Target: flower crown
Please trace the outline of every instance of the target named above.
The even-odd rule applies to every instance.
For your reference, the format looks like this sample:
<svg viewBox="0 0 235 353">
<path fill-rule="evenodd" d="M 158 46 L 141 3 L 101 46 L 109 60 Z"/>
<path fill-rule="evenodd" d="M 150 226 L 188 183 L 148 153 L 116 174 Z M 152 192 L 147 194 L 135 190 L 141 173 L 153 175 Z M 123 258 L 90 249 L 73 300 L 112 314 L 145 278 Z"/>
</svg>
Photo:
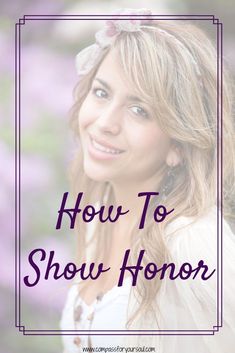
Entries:
<svg viewBox="0 0 235 353">
<path fill-rule="evenodd" d="M 115 40 L 118 35 L 122 32 L 136 32 L 140 31 L 145 28 L 157 30 L 164 35 L 169 37 L 176 41 L 179 46 L 184 50 L 187 50 L 193 64 L 195 68 L 197 76 L 200 77 L 200 85 L 201 83 L 201 74 L 198 65 L 193 56 L 187 47 L 178 39 L 174 36 L 168 32 L 164 30 L 151 25 L 153 21 L 151 10 L 145 9 L 122 9 L 117 11 L 114 18 L 106 21 L 104 28 L 98 31 L 95 35 L 96 42 L 84 49 L 79 52 L 76 57 L 76 68 L 79 78 L 80 78 L 90 72 L 90 71 L 97 63 L 101 59 L 102 55 L 104 49 L 110 46 Z"/>
</svg>

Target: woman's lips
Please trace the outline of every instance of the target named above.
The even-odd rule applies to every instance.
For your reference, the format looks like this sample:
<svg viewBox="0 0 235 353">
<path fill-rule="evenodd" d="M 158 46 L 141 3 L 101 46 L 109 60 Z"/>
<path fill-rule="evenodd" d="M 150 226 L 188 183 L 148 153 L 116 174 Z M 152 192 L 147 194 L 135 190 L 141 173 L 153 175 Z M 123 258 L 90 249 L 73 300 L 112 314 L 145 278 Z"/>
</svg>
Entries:
<svg viewBox="0 0 235 353">
<path fill-rule="evenodd" d="M 89 149 L 88 147 L 89 152 L 92 156 L 93 157 L 97 159 L 110 159 L 118 157 L 118 156 L 124 152 L 124 150 L 117 148 L 112 145 L 111 145 L 105 141 L 98 139 L 95 137 L 89 134 L 90 140 Z"/>
</svg>

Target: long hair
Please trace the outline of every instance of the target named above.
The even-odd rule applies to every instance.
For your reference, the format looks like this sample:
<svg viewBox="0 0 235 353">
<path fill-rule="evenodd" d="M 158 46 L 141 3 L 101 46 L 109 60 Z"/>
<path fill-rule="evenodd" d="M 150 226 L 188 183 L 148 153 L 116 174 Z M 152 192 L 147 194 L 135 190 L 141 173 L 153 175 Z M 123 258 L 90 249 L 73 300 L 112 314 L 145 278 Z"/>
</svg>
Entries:
<svg viewBox="0 0 235 353">
<path fill-rule="evenodd" d="M 142 31 L 120 33 L 111 47 L 103 50 L 103 55 L 97 64 L 79 83 L 75 89 L 75 102 L 71 112 L 71 125 L 79 140 L 78 117 L 80 108 L 89 91 L 94 77 L 100 65 L 111 49 L 115 48 L 119 54 L 120 64 L 126 77 L 138 93 L 153 109 L 156 121 L 161 130 L 166 133 L 177 147 L 182 157 L 182 162 L 176 173 L 172 190 L 164 201 L 164 206 L 175 211 L 162 223 L 156 223 L 150 216 L 146 220 L 146 227 L 140 231 L 135 230 L 132 235 L 132 262 L 135 263 L 140 250 L 145 248 L 146 254 L 143 260 L 143 265 L 152 262 L 164 263 L 168 255 L 164 239 L 167 225 L 175 219 L 183 215 L 196 218 L 206 213 L 218 200 L 216 189 L 217 179 L 218 128 L 217 123 L 217 80 L 216 51 L 204 32 L 192 24 L 181 22 L 170 22 L 158 21 L 150 26 L 143 26 Z M 224 155 L 223 174 L 224 215 L 233 223 L 234 169 L 234 150 L 231 91 L 227 76 L 224 72 L 223 97 L 223 134 L 224 138 L 223 151 Z M 84 204 L 105 204 L 109 205 L 115 202 L 112 188 L 109 183 L 94 181 L 86 176 L 83 169 L 83 156 L 79 149 L 71 169 L 71 180 L 75 196 L 80 190 L 84 191 Z M 82 221 L 79 225 L 78 248 L 80 259 L 85 256 L 85 251 L 91 242 L 95 250 L 96 259 L 103 260 L 108 252 L 110 241 L 109 233 L 112 225 L 97 224 L 95 230 L 89 240 L 85 235 L 87 231 L 86 226 Z M 154 300 L 161 286 L 161 281 L 147 281 L 140 275 L 137 286 L 134 290 L 138 303 L 138 307 L 129 319 L 128 327 L 145 312 L 154 313 L 156 309 Z M 150 204 L 150 215 L 155 208 L 154 204 Z M 164 187 L 165 176 L 161 182 Z M 167 174 L 167 165 L 163 173 Z"/>
</svg>

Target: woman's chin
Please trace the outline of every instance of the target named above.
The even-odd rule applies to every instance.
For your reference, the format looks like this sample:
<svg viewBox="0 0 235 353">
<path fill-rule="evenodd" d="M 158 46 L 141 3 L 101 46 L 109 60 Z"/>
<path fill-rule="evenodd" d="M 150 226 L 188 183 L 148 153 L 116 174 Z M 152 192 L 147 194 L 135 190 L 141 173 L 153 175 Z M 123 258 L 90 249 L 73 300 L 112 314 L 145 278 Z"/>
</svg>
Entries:
<svg viewBox="0 0 235 353">
<path fill-rule="evenodd" d="M 84 165 L 84 171 L 87 177 L 91 179 L 92 180 L 99 182 L 106 182 L 110 180 L 110 173 L 105 172 L 107 171 L 102 170 L 99 168 L 93 168 L 89 166 Z"/>
</svg>

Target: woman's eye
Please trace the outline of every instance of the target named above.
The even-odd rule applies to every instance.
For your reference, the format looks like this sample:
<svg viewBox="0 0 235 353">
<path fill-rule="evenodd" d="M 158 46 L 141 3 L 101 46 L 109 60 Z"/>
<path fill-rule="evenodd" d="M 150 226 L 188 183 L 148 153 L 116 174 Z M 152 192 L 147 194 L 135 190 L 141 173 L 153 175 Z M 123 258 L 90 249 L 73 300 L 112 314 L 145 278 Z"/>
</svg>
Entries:
<svg viewBox="0 0 235 353">
<path fill-rule="evenodd" d="M 148 114 L 146 110 L 138 106 L 133 106 L 131 109 L 135 114 L 145 118 L 148 118 Z"/>
<path fill-rule="evenodd" d="M 101 98 L 107 98 L 108 94 L 107 93 L 104 89 L 98 88 L 94 88 L 92 91 L 92 92 L 96 97 Z"/>
</svg>

